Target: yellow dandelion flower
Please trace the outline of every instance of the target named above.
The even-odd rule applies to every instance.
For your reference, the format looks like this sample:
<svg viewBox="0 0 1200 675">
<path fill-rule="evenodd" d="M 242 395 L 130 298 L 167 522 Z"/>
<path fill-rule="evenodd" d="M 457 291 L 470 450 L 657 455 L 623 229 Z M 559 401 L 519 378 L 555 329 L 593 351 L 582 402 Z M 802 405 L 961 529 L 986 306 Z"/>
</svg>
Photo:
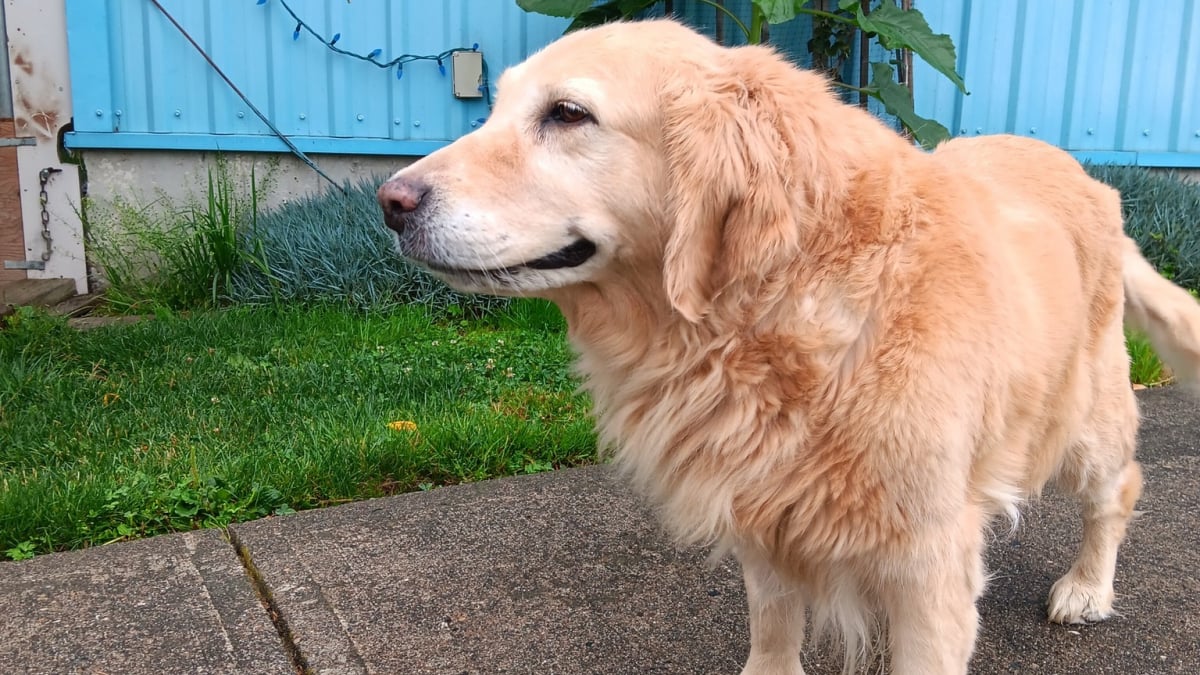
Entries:
<svg viewBox="0 0 1200 675">
<path fill-rule="evenodd" d="M 118 393 L 110 392 L 106 393 L 102 396 L 102 406 L 107 406 L 116 401 L 120 398 Z"/>
<path fill-rule="evenodd" d="M 387 423 L 388 428 L 394 431 L 417 431 L 417 426 L 415 422 L 407 420 L 401 420 Z"/>
</svg>

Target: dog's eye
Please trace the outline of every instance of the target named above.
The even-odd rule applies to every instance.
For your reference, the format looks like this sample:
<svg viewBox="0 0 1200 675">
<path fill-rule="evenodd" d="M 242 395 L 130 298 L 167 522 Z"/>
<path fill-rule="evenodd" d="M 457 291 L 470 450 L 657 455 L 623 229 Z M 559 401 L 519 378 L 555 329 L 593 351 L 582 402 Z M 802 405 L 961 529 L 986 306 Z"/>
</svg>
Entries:
<svg viewBox="0 0 1200 675">
<path fill-rule="evenodd" d="M 575 103 L 568 101 L 558 101 L 552 106 L 549 117 L 553 121 L 565 124 L 577 124 L 585 121 L 591 119 L 591 114 L 583 107 Z"/>
</svg>

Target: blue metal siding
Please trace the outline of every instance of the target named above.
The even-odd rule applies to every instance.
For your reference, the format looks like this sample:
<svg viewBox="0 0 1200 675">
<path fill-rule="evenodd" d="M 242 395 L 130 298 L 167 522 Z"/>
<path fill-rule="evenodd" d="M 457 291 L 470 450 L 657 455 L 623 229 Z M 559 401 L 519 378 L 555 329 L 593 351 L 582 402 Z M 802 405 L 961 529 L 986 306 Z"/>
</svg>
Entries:
<svg viewBox="0 0 1200 675">
<path fill-rule="evenodd" d="M 1157 166 L 1200 167 L 1200 9 L 1198 0 L 1012 0 L 914 0 L 935 31 L 950 33 L 958 48 L 959 68 L 972 94 L 966 97 L 941 75 L 914 58 L 916 110 L 945 124 L 956 136 L 1007 132 L 1042 138 L 1087 159 Z M 485 102 L 453 99 L 450 81 L 430 62 L 408 63 L 403 77 L 330 51 L 307 34 L 293 41 L 294 22 L 276 0 L 260 6 L 251 0 L 162 0 L 164 5 L 270 119 L 304 151 L 420 155 L 468 132 L 488 112 Z M 281 151 L 285 148 L 147 0 L 66 0 L 76 129 L 67 142 L 72 147 L 211 149 Z M 324 36 L 342 33 L 338 46 L 363 54 L 379 46 L 385 60 L 401 53 L 431 54 L 479 43 L 493 82 L 500 72 L 560 35 L 567 21 L 522 12 L 512 0 L 360 0 L 350 3 L 315 0 L 288 0 L 294 10 Z M 809 24 L 801 19 L 772 28 L 772 42 L 804 65 Z M 714 10 L 695 0 L 676 0 L 676 10 L 697 27 L 711 31 Z M 729 0 L 729 7 L 747 16 L 747 0 Z M 726 37 L 738 42 L 738 29 L 727 21 Z"/>
<path fill-rule="evenodd" d="M 331 139 L 353 139 L 356 152 L 388 154 L 429 151 L 470 131 L 489 112 L 484 100 L 457 100 L 452 96 L 449 59 L 445 77 L 431 60 L 406 63 L 403 76 L 330 51 L 307 33 L 293 41 L 294 22 L 277 0 L 260 5 L 250 0 L 161 0 L 164 6 L 262 112 L 301 146 L 335 152 L 350 151 Z M 75 131 L 67 140 L 71 147 L 241 149 L 284 150 L 282 144 L 153 5 L 145 0 L 67 0 L 69 50 L 73 80 Z M 479 43 L 493 81 L 501 71 L 562 34 L 565 20 L 525 13 L 509 0 L 454 0 L 449 2 L 361 0 L 352 3 L 317 0 L 288 0 L 293 10 L 327 39 L 340 32 L 339 47 L 362 55 L 381 47 L 384 61 L 404 53 L 426 55 Z"/>
<path fill-rule="evenodd" d="M 915 0 L 935 31 L 950 33 L 958 49 L 959 68 L 972 95 L 963 96 L 944 78 L 917 59 L 914 75 L 916 111 L 944 123 L 956 135 L 1012 133 L 1045 139 L 1085 159 L 1157 166 L 1200 167 L 1200 11 L 1195 0 L 1086 0 L 1066 1 L 1022 0 L 1004 4 L 980 0 Z"/>
</svg>

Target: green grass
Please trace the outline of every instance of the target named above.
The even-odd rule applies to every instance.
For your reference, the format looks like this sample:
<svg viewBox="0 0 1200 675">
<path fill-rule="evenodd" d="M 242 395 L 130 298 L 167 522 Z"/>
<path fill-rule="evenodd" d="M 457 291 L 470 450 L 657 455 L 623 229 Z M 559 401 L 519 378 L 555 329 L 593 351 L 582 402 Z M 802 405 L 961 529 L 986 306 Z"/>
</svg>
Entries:
<svg viewBox="0 0 1200 675">
<path fill-rule="evenodd" d="M 0 549 L 13 557 L 205 526 L 404 491 L 590 462 L 596 446 L 586 398 L 575 393 L 561 316 L 545 303 L 521 302 L 484 320 L 434 321 L 427 310 L 409 307 L 385 313 L 361 313 L 334 307 L 233 309 L 185 316 L 165 313 L 155 320 L 79 333 L 46 316 L 22 310 L 0 336 L 0 500 Z"/>
<path fill-rule="evenodd" d="M 1164 366 L 1147 340 L 1143 335 L 1126 331 L 1126 342 L 1130 357 L 1130 378 L 1132 383 L 1148 386 L 1162 385 L 1168 378 Z"/>
</svg>

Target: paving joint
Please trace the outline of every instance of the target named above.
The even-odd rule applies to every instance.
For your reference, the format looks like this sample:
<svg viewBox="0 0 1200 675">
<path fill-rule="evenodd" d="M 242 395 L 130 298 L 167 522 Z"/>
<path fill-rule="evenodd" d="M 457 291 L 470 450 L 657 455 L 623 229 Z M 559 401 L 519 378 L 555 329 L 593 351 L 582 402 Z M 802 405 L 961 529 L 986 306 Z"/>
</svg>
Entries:
<svg viewBox="0 0 1200 675">
<path fill-rule="evenodd" d="M 269 619 L 274 626 L 293 668 L 297 675 L 310 675 L 314 672 L 307 662 L 283 613 L 275 599 L 269 586 L 256 566 L 248 549 L 233 530 L 226 528 L 224 532 L 239 559 L 254 590 Z"/>
</svg>

